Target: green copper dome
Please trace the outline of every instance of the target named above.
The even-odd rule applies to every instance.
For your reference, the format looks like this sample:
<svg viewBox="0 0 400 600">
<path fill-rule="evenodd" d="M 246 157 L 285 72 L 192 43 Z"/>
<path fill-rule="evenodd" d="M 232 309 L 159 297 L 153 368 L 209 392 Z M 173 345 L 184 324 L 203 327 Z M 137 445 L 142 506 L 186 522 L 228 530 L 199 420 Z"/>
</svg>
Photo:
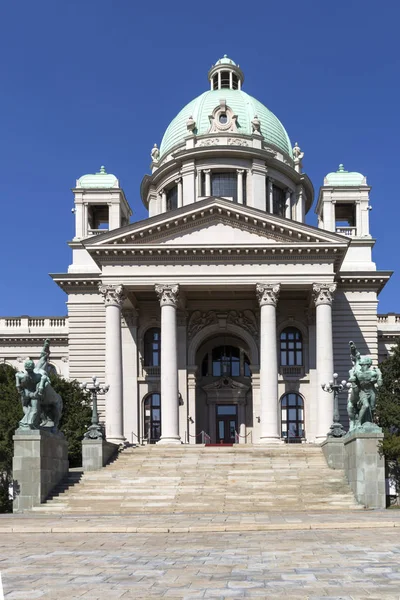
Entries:
<svg viewBox="0 0 400 600">
<path fill-rule="evenodd" d="M 168 127 L 161 142 L 160 151 L 161 157 L 167 153 L 174 147 L 184 143 L 185 138 L 189 135 L 187 124 L 189 117 L 193 118 L 196 124 L 196 135 L 208 134 L 210 127 L 210 121 L 209 117 L 223 98 L 226 104 L 237 116 L 237 134 L 252 135 L 252 121 L 256 115 L 261 123 L 261 131 L 266 143 L 272 144 L 292 158 L 292 150 L 290 140 L 286 131 L 279 119 L 266 107 L 261 102 L 239 89 L 224 88 L 207 91 L 187 104 L 172 121 Z M 230 59 L 226 58 L 232 65 Z"/>
<path fill-rule="evenodd" d="M 236 63 L 225 54 L 223 57 L 216 62 L 216 65 L 225 64 L 232 65 L 236 66 Z"/>
<path fill-rule="evenodd" d="M 77 187 L 85 188 L 90 189 L 97 189 L 102 188 L 107 189 L 119 187 L 117 178 L 115 175 L 107 173 L 104 166 L 100 166 L 100 171 L 94 174 L 87 174 L 80 177 L 77 181 Z"/>
<path fill-rule="evenodd" d="M 345 170 L 343 164 L 340 164 L 338 170 L 327 174 L 324 181 L 324 185 L 333 186 L 354 186 L 367 185 L 366 177 L 360 173 L 356 172 L 350 172 Z"/>
</svg>

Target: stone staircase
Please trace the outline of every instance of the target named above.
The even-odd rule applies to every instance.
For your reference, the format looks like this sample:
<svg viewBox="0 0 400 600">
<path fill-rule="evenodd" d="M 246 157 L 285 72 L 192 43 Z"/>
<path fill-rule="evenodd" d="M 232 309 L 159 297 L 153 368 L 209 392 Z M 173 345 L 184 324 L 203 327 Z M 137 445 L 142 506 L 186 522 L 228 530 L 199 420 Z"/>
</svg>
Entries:
<svg viewBox="0 0 400 600">
<path fill-rule="evenodd" d="M 51 499 L 32 511 L 42 513 L 67 514 L 182 513 L 212 513 L 343 510 L 362 508 L 355 500 L 342 471 L 329 469 L 319 446 L 295 444 L 263 447 L 247 445 L 227 447 L 181 446 L 150 446 L 126 449 L 110 464 L 99 471 L 82 473 L 70 472 L 70 478 L 55 490 Z"/>
</svg>

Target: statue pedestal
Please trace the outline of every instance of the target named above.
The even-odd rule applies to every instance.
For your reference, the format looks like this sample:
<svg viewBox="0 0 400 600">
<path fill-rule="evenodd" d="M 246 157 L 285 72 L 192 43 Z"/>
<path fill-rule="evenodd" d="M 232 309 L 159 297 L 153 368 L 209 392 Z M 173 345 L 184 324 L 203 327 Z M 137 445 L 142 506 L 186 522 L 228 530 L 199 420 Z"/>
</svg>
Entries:
<svg viewBox="0 0 400 600">
<path fill-rule="evenodd" d="M 385 478 L 385 462 L 383 457 L 379 453 L 379 444 L 384 436 L 382 432 L 365 432 L 353 430 L 343 438 L 344 450 L 345 471 L 350 485 L 358 502 L 362 503 L 367 508 L 377 508 L 381 509 L 386 507 Z"/>
<path fill-rule="evenodd" d="M 23 512 L 41 504 L 60 481 L 67 475 L 69 467 L 68 456 L 68 445 L 64 435 L 60 432 L 54 433 L 44 430 L 17 429 L 14 436 L 13 474 L 15 498 L 13 504 L 13 512 Z"/>
<path fill-rule="evenodd" d="M 89 471 L 98 470 L 105 466 L 117 453 L 119 445 L 108 442 L 103 439 L 84 439 L 82 442 L 82 465 L 83 471 Z"/>
</svg>

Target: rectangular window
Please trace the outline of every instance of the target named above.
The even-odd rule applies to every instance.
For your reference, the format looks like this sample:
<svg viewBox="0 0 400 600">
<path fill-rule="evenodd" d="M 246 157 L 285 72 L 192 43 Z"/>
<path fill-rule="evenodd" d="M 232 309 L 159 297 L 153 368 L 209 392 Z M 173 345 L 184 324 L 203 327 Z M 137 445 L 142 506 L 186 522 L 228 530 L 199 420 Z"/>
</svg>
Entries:
<svg viewBox="0 0 400 600">
<path fill-rule="evenodd" d="M 212 196 L 233 198 L 234 201 L 237 202 L 237 172 L 219 173 L 215 173 L 214 171 L 211 175 L 211 192 Z"/>
</svg>

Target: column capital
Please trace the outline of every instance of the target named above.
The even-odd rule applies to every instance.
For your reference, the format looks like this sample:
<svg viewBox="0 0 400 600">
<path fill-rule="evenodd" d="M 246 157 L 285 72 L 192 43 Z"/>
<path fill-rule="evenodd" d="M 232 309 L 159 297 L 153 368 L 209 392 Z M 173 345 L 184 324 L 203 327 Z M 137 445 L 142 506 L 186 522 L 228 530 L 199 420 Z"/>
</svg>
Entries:
<svg viewBox="0 0 400 600">
<path fill-rule="evenodd" d="M 165 306 L 169 305 L 170 306 L 177 307 L 179 292 L 179 285 L 177 284 L 172 285 L 156 284 L 155 286 L 155 290 L 160 302 L 160 306 Z"/>
<path fill-rule="evenodd" d="M 271 305 L 276 306 L 278 301 L 280 291 L 280 287 L 281 287 L 279 283 L 271 284 L 267 284 L 258 283 L 256 286 L 256 292 L 258 300 L 260 307 L 264 305 Z"/>
<path fill-rule="evenodd" d="M 182 182 L 182 177 L 180 176 L 173 181 L 177 184 L 178 184 Z"/>
<path fill-rule="evenodd" d="M 245 171 L 245 169 L 236 169 L 236 172 L 240 175 L 244 173 Z"/>
<path fill-rule="evenodd" d="M 323 283 L 313 283 L 313 298 L 316 307 L 322 304 L 327 304 L 331 305 L 333 300 L 333 295 L 337 287 L 337 283 L 331 283 L 327 284 Z"/>
<path fill-rule="evenodd" d="M 113 285 L 99 284 L 99 293 L 103 296 L 104 302 L 106 306 L 118 306 L 120 309 L 125 299 L 124 289 L 122 285 Z"/>
<path fill-rule="evenodd" d="M 211 171 L 211 169 L 201 169 L 201 171 L 205 174 L 209 174 Z"/>
</svg>

